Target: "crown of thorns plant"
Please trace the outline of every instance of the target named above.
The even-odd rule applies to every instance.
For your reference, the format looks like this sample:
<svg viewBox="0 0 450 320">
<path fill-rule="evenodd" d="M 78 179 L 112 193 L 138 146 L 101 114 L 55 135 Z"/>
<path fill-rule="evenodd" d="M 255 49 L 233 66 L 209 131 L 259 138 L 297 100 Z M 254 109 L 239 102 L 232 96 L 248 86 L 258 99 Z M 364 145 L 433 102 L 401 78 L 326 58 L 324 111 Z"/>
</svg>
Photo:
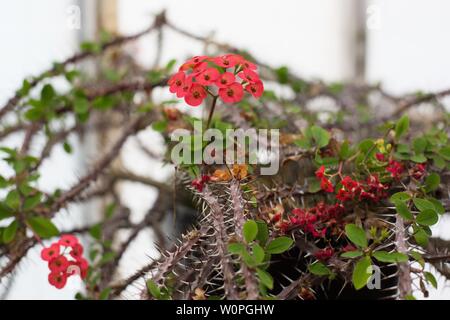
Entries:
<svg viewBox="0 0 450 320">
<path fill-rule="evenodd" d="M 0 203 L 0 278 L 8 290 L 32 248 L 40 247 L 42 259 L 50 268 L 49 283 L 62 289 L 71 274 L 66 272 L 70 265 L 79 266 L 86 289 L 79 299 L 112 299 L 120 297 L 131 286 L 138 288 L 142 299 L 304 299 L 337 298 L 351 292 L 352 297 L 413 299 L 420 290 L 426 297 L 430 286 L 437 287 L 436 274 L 448 278 L 449 242 L 434 236 L 431 229 L 449 209 L 449 175 L 450 151 L 447 110 L 441 99 L 450 94 L 450 90 L 393 97 L 378 85 L 309 81 L 297 76 L 286 67 L 272 67 L 258 60 L 247 51 L 188 32 L 176 26 L 161 13 L 146 30 L 131 36 L 109 37 L 98 43 L 84 43 L 80 52 L 39 75 L 24 80 L 22 86 L 0 110 L 2 154 L 12 173 L 0 176 L 0 187 L 4 195 Z M 170 163 L 170 132 L 182 128 L 194 133 L 193 122 L 199 120 L 177 108 L 178 99 L 159 102 L 157 87 L 163 87 L 192 106 L 205 105 L 205 127 L 225 131 L 234 128 L 280 129 L 280 171 L 274 176 L 261 176 L 258 164 L 179 164 L 172 181 L 166 184 L 133 172 L 132 164 L 116 164 L 125 142 L 133 139 L 149 160 L 148 173 L 152 171 L 151 161 L 160 160 Z M 74 152 L 71 141 L 91 133 L 113 137 L 74 185 L 66 190 L 40 190 L 40 170 L 55 149 L 62 147 L 69 154 Z M 161 65 L 162 42 L 167 28 L 205 45 L 205 52 L 188 60 L 174 73 L 175 60 Z M 119 265 L 126 264 L 125 254 L 135 239 L 146 229 L 153 229 L 160 255 L 127 278 L 122 277 Z M 100 199 L 104 203 L 102 219 L 94 224 L 70 230 L 59 230 L 51 220 L 73 204 L 86 204 Z M 120 196 L 120 184 L 125 180 L 158 189 L 158 195 L 141 221 L 133 223 L 131 210 Z M 140 67 L 122 46 L 150 33 L 157 33 L 156 60 L 151 70 Z M 195 220 L 175 242 L 166 236 L 161 224 L 176 210 L 178 217 L 194 215 Z M 149 127 L 160 133 L 167 145 L 168 154 L 157 154 L 141 141 Z M 80 64 L 90 58 L 102 66 L 94 78 L 85 74 Z M 50 83 L 51 78 L 65 78 L 70 89 L 58 92 Z M 376 269 L 381 273 L 380 288 L 368 290 Z M 285 98 L 270 90 L 278 86 L 288 88 L 293 94 Z M 434 110 L 427 117 L 415 115 L 419 104 Z M 74 234 L 84 235 L 87 240 L 83 248 Z M 62 238 L 50 246 L 45 239 Z M 12 143 L 14 135 L 21 138 L 21 144 Z"/>
</svg>

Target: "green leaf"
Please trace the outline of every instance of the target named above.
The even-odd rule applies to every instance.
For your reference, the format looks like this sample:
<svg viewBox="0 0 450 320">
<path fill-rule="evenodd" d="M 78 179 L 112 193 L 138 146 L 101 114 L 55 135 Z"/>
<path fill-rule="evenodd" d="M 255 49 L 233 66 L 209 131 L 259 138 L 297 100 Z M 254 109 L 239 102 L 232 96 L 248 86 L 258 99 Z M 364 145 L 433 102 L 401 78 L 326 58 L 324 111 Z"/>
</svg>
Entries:
<svg viewBox="0 0 450 320">
<path fill-rule="evenodd" d="M 3 203 L 0 202 L 0 220 L 11 217 L 13 216 L 14 212 L 11 208 L 7 206 Z"/>
<path fill-rule="evenodd" d="M 353 271 L 352 277 L 352 281 L 354 286 L 356 290 L 360 290 L 362 288 L 367 285 L 367 283 L 370 278 L 372 274 L 372 262 L 370 258 L 366 256 L 361 259 L 357 262 Z"/>
<path fill-rule="evenodd" d="M 243 226 L 243 235 L 246 242 L 249 243 L 255 239 L 257 235 L 258 231 L 258 227 L 257 223 L 253 220 L 249 220 L 245 222 Z"/>
<path fill-rule="evenodd" d="M 402 217 L 407 220 L 413 220 L 414 217 L 410 210 L 409 211 L 408 207 L 405 202 L 400 201 L 396 201 L 394 202 L 395 204 L 397 213 Z"/>
<path fill-rule="evenodd" d="M 259 279 L 261 283 L 269 289 L 273 289 L 273 279 L 271 275 L 267 272 L 259 268 L 257 268 L 256 271 Z"/>
<path fill-rule="evenodd" d="M 252 246 L 253 256 L 255 260 L 256 263 L 259 264 L 263 262 L 265 257 L 265 253 L 264 250 L 259 244 L 255 243 Z"/>
<path fill-rule="evenodd" d="M 447 147 L 444 147 L 439 150 L 439 154 L 444 158 L 449 161 L 450 161 L 450 146 L 445 146 Z"/>
<path fill-rule="evenodd" d="M 49 103 L 54 97 L 55 96 L 55 92 L 53 88 L 50 84 L 45 84 L 41 91 L 41 100 L 44 105 Z"/>
<path fill-rule="evenodd" d="M 159 287 L 155 282 L 151 280 L 147 280 L 146 285 L 148 292 L 151 296 L 157 299 L 160 299 L 161 297 L 161 292 Z"/>
<path fill-rule="evenodd" d="M 32 217 L 27 219 L 27 221 L 32 229 L 36 234 L 42 238 L 48 238 L 56 236 L 59 234 L 59 230 L 57 228 L 49 219 L 42 217 Z"/>
<path fill-rule="evenodd" d="M 372 253 L 372 256 L 378 260 L 378 261 L 386 263 L 404 262 L 408 261 L 408 259 L 407 255 L 400 253 L 396 252 L 392 252 L 392 253 L 386 251 L 380 250 L 381 251 L 376 251 Z"/>
<path fill-rule="evenodd" d="M 413 140 L 413 148 L 416 154 L 423 154 L 426 148 L 428 143 L 426 139 L 424 137 L 420 137 Z"/>
<path fill-rule="evenodd" d="M 269 243 L 266 248 L 266 252 L 272 254 L 278 254 L 282 253 L 286 251 L 291 247 L 293 243 L 293 239 L 284 236 L 276 238 Z"/>
<path fill-rule="evenodd" d="M 396 139 L 398 139 L 405 134 L 406 134 L 409 129 L 409 117 L 405 115 L 403 117 L 399 119 L 400 120 L 396 123 L 395 130 L 395 135 Z"/>
<path fill-rule="evenodd" d="M 322 128 L 317 126 L 312 126 L 310 129 L 311 135 L 315 142 L 316 143 L 317 147 L 321 148 L 327 146 L 329 142 L 330 138 L 330 136 L 329 132 Z"/>
<path fill-rule="evenodd" d="M 358 246 L 362 248 L 366 248 L 368 244 L 367 238 L 364 230 L 354 224 L 347 224 L 345 227 L 345 231 L 347 236 L 349 240 Z"/>
<path fill-rule="evenodd" d="M 440 182 L 440 177 L 438 174 L 434 173 L 432 173 L 426 178 L 425 183 L 425 188 L 426 192 L 431 192 L 437 190 L 439 186 Z"/>
<path fill-rule="evenodd" d="M 354 258 L 359 257 L 363 255 L 363 252 L 358 250 L 354 251 L 351 251 L 345 252 L 341 254 L 341 257 L 346 258 Z"/>
<path fill-rule="evenodd" d="M 94 239 L 99 240 L 100 240 L 102 235 L 102 231 L 101 224 L 99 223 L 97 224 L 96 224 L 90 228 L 89 233 Z"/>
<path fill-rule="evenodd" d="M 409 255 L 415 260 L 422 266 L 422 268 L 425 266 L 425 262 L 422 256 L 419 252 L 415 251 L 411 251 L 410 253 L 409 251 Z"/>
<path fill-rule="evenodd" d="M 89 109 L 89 103 L 87 99 L 83 97 L 76 97 L 74 101 L 74 109 L 75 113 L 80 114 L 86 114 Z"/>
<path fill-rule="evenodd" d="M 428 245 L 429 237 L 425 230 L 423 228 L 416 226 L 414 228 L 414 238 L 417 243 L 418 244 L 423 247 L 425 247 Z"/>
<path fill-rule="evenodd" d="M 426 281 L 432 285 L 436 290 L 438 286 L 437 281 L 433 274 L 429 272 L 424 272 L 425 277 Z"/>
<path fill-rule="evenodd" d="M 166 129 L 168 124 L 167 120 L 163 120 L 155 122 L 152 125 L 153 130 L 157 131 L 158 132 L 164 132 Z"/>
<path fill-rule="evenodd" d="M 41 198 L 42 194 L 40 193 L 37 194 L 31 197 L 26 198 L 24 202 L 23 209 L 23 210 L 27 211 L 32 209 L 36 207 L 37 205 L 41 203 Z"/>
<path fill-rule="evenodd" d="M 286 66 L 282 66 L 276 70 L 276 73 L 278 78 L 278 82 L 282 84 L 285 84 L 289 82 L 289 71 L 287 67 Z"/>
<path fill-rule="evenodd" d="M 18 209 L 20 205 L 20 199 L 19 192 L 16 190 L 11 190 L 7 195 L 5 200 L 5 204 L 9 207 L 13 209 Z"/>
<path fill-rule="evenodd" d="M 103 289 L 99 296 L 99 299 L 102 300 L 108 300 L 110 294 L 112 289 L 110 288 L 106 288 L 104 289 Z"/>
<path fill-rule="evenodd" d="M 395 204 L 397 200 L 398 201 L 406 201 L 410 199 L 411 199 L 411 197 L 408 193 L 404 192 L 397 192 L 390 197 L 390 201 Z"/>
<path fill-rule="evenodd" d="M 419 211 L 423 211 L 429 209 L 435 210 L 434 209 L 434 204 L 429 201 L 425 199 L 419 198 L 414 198 L 413 200 L 414 204 Z"/>
<path fill-rule="evenodd" d="M 422 225 L 429 226 L 431 226 L 437 223 L 439 218 L 438 219 L 438 215 L 434 209 L 425 209 L 418 214 L 416 218 L 416 222 Z"/>
<path fill-rule="evenodd" d="M 3 231 L 3 242 L 6 243 L 10 243 L 15 237 L 17 232 L 18 226 L 18 222 L 19 221 L 15 220 L 11 222 L 8 227 L 6 227 Z"/>
<path fill-rule="evenodd" d="M 418 163 L 423 163 L 427 161 L 427 158 L 422 154 L 417 154 L 410 157 L 411 162 L 412 161 Z"/>
<path fill-rule="evenodd" d="M 317 262 L 314 263 L 308 266 L 309 271 L 313 274 L 319 276 L 328 276 L 332 274 L 331 270 L 326 266 L 322 263 L 317 261 Z"/>
<path fill-rule="evenodd" d="M 444 214 L 445 213 L 445 209 L 441 202 L 438 200 L 434 198 L 428 198 L 428 202 L 429 200 L 434 206 L 436 212 L 440 214 Z"/>
<path fill-rule="evenodd" d="M 269 233 L 267 225 L 264 221 L 260 220 L 257 220 L 256 222 L 258 227 L 258 231 L 256 239 L 257 239 L 262 246 L 265 246 L 269 236 Z"/>
<path fill-rule="evenodd" d="M 235 243 L 230 243 L 228 246 L 228 250 L 230 253 L 237 254 L 241 254 L 244 250 L 245 252 L 245 245 L 241 243 L 237 242 L 233 242 Z"/>
<path fill-rule="evenodd" d="M 344 160 L 350 157 L 351 156 L 351 152 L 350 145 L 348 140 L 346 140 L 341 144 L 339 152 L 339 156 L 341 160 Z"/>
<path fill-rule="evenodd" d="M 67 142 L 64 142 L 63 144 L 63 148 L 66 153 L 70 154 L 72 153 L 72 149 L 71 145 Z"/>
</svg>

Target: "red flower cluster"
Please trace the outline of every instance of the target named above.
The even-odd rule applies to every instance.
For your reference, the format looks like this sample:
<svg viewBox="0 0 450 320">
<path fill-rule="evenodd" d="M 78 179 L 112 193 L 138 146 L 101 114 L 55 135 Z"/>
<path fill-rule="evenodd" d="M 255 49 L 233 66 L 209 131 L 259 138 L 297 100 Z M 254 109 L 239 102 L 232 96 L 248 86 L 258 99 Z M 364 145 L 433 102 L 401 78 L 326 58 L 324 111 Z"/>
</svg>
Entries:
<svg viewBox="0 0 450 320">
<path fill-rule="evenodd" d="M 394 160 L 390 160 L 387 167 L 386 166 L 386 171 L 390 172 L 393 179 L 398 180 L 399 180 L 404 170 L 404 166 L 401 163 Z"/>
<path fill-rule="evenodd" d="M 344 212 L 344 208 L 342 204 L 328 205 L 320 201 L 316 206 L 306 210 L 300 208 L 296 208 L 292 210 L 293 216 L 290 217 L 291 224 L 298 226 L 306 233 L 310 235 L 315 238 L 324 238 L 326 234 L 327 229 L 337 224 L 337 220 Z"/>
<path fill-rule="evenodd" d="M 325 166 L 322 165 L 315 173 L 316 177 L 320 179 L 321 181 L 321 189 L 327 192 L 334 192 L 334 188 L 330 180 L 325 177 Z"/>
<path fill-rule="evenodd" d="M 180 67 L 178 72 L 171 77 L 168 82 L 170 92 L 175 93 L 179 99 L 183 97 L 186 103 L 192 106 L 196 106 L 200 105 L 209 93 L 213 95 L 213 86 L 217 87 L 217 93 L 224 102 L 230 104 L 238 102 L 243 99 L 244 90 L 248 92 L 256 98 L 260 97 L 264 90 L 263 84 L 255 70 L 257 69 L 256 65 L 244 59 L 242 56 L 234 54 L 227 54 L 218 57 L 200 56 L 196 56 L 188 60 Z"/>
<path fill-rule="evenodd" d="M 79 274 L 83 280 L 87 274 L 88 264 L 87 260 L 83 258 L 83 248 L 76 237 L 72 235 L 63 235 L 59 241 L 52 244 L 48 247 L 44 247 L 41 252 L 41 258 L 46 262 L 47 260 L 50 271 L 48 278 L 49 283 L 59 289 L 63 288 L 66 284 L 68 276 Z M 61 252 L 61 247 L 64 250 Z"/>
<path fill-rule="evenodd" d="M 202 192 L 205 184 L 211 180 L 211 177 L 207 175 L 203 175 L 199 178 L 195 179 L 191 182 L 191 184 L 198 192 Z"/>
<path fill-rule="evenodd" d="M 357 181 L 348 176 L 344 177 L 341 182 L 343 187 L 337 192 L 336 198 L 341 201 L 344 202 L 351 200 L 371 200 L 376 202 L 388 196 L 387 192 L 388 186 L 381 183 L 377 175 L 370 175 L 366 181 Z"/>
<path fill-rule="evenodd" d="M 326 248 L 322 249 L 321 249 L 315 252 L 314 255 L 316 258 L 317 259 L 321 261 L 326 261 L 331 258 L 334 254 L 335 252 L 333 248 L 329 247 Z"/>
<path fill-rule="evenodd" d="M 425 175 L 426 171 L 426 164 L 416 164 L 412 169 L 411 167 L 411 171 L 410 175 L 413 177 L 418 180 L 422 178 Z"/>
</svg>

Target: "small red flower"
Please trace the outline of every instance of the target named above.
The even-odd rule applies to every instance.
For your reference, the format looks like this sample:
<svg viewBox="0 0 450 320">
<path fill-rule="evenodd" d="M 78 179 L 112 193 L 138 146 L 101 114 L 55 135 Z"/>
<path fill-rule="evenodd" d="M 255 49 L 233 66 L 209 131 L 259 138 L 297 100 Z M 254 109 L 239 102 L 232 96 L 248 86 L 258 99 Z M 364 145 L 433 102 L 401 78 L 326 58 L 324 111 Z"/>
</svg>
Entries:
<svg viewBox="0 0 450 320">
<path fill-rule="evenodd" d="M 211 180 L 211 177 L 207 175 L 203 175 L 199 178 L 195 179 L 191 182 L 191 184 L 197 191 L 202 192 L 205 184 Z"/>
<path fill-rule="evenodd" d="M 217 69 L 213 68 L 208 68 L 200 73 L 196 78 L 196 79 L 199 84 L 207 86 L 212 84 L 215 83 L 218 78 L 219 78 L 220 74 Z"/>
<path fill-rule="evenodd" d="M 81 258 L 82 258 L 83 251 L 83 247 L 79 244 L 78 244 L 74 246 L 73 246 L 71 251 L 70 254 L 74 259 L 79 260 Z"/>
<path fill-rule="evenodd" d="M 207 56 L 195 56 L 185 62 L 179 69 L 179 71 L 184 71 L 192 69 L 196 66 L 203 62 L 210 57 Z"/>
<path fill-rule="evenodd" d="M 321 189 L 325 191 L 326 192 L 334 192 L 334 189 L 332 184 L 331 181 L 326 178 L 322 178 L 321 181 Z"/>
<path fill-rule="evenodd" d="M 316 177 L 320 179 L 322 179 L 325 175 L 325 171 L 326 169 L 324 165 L 322 165 L 315 173 Z"/>
<path fill-rule="evenodd" d="M 50 284 L 54 286 L 58 289 L 61 289 L 66 285 L 67 281 L 67 274 L 63 272 L 51 272 L 48 277 L 48 280 Z"/>
<path fill-rule="evenodd" d="M 393 178 L 397 180 L 401 178 L 400 177 L 403 172 L 404 168 L 402 164 L 401 163 L 394 160 L 390 160 L 388 166 L 386 167 L 386 171 L 390 172 L 392 177 Z"/>
<path fill-rule="evenodd" d="M 235 66 L 241 62 L 243 60 L 241 56 L 232 54 L 228 54 L 226 55 L 220 56 L 213 59 L 213 62 L 219 66 L 225 68 L 230 68 Z"/>
<path fill-rule="evenodd" d="M 382 153 L 376 153 L 375 156 L 378 161 L 383 162 L 385 161 L 385 155 Z"/>
<path fill-rule="evenodd" d="M 175 74 L 168 80 L 169 90 L 172 93 L 176 93 L 181 90 L 184 85 L 186 76 L 184 72 L 181 71 Z"/>
<path fill-rule="evenodd" d="M 322 261 L 326 261 L 332 257 L 334 253 L 334 249 L 329 247 L 326 248 L 322 249 L 321 249 L 315 252 L 314 255 L 318 260 Z"/>
<path fill-rule="evenodd" d="M 191 75 L 186 77 L 183 84 L 178 90 L 176 93 L 177 97 L 180 98 L 184 97 L 187 95 L 191 88 L 192 84 L 192 80 L 193 76 L 192 77 Z"/>
<path fill-rule="evenodd" d="M 217 87 L 221 88 L 225 88 L 235 82 L 235 77 L 233 73 L 229 72 L 224 72 L 226 73 L 221 74 L 217 81 L 216 82 Z"/>
<path fill-rule="evenodd" d="M 41 252 L 41 258 L 45 261 L 49 261 L 55 258 L 60 255 L 60 246 L 58 243 L 54 243 L 49 247 L 47 248 L 43 248 Z"/>
<path fill-rule="evenodd" d="M 207 94 L 203 86 L 197 84 L 193 84 L 188 93 L 186 94 L 184 98 L 186 103 L 190 105 L 191 106 L 197 106 L 201 104 L 206 97 Z"/>
<path fill-rule="evenodd" d="M 60 272 L 66 272 L 68 265 L 69 267 L 69 262 L 65 256 L 61 255 L 51 260 L 48 265 L 50 270 L 53 272 L 59 273 Z"/>
<path fill-rule="evenodd" d="M 77 237 L 74 236 L 69 234 L 66 234 L 61 237 L 58 243 L 63 246 L 70 247 L 72 247 L 79 243 Z"/>
<path fill-rule="evenodd" d="M 256 98 L 259 98 L 262 94 L 264 90 L 264 87 L 262 81 L 260 81 L 253 83 L 249 83 L 245 88 L 245 90 L 251 94 Z"/>
<path fill-rule="evenodd" d="M 245 69 L 256 70 L 257 68 L 257 66 L 253 63 L 250 62 L 246 60 L 245 60 L 242 62 L 242 66 L 245 71 Z"/>
<path fill-rule="evenodd" d="M 411 174 L 414 178 L 418 180 L 422 178 L 425 175 L 426 171 L 426 164 L 416 164 L 411 170 Z"/>
<path fill-rule="evenodd" d="M 242 85 L 236 82 L 225 88 L 221 88 L 219 91 L 219 95 L 225 103 L 230 103 L 230 104 L 238 102 L 243 98 L 243 89 Z"/>
<path fill-rule="evenodd" d="M 254 83 L 261 82 L 257 73 L 249 69 L 244 69 L 244 71 L 243 71 L 238 74 L 241 79 L 250 83 Z"/>
<path fill-rule="evenodd" d="M 356 251 L 357 249 L 354 245 L 350 244 L 347 244 L 346 246 L 342 248 L 342 250 L 343 252 Z"/>
</svg>

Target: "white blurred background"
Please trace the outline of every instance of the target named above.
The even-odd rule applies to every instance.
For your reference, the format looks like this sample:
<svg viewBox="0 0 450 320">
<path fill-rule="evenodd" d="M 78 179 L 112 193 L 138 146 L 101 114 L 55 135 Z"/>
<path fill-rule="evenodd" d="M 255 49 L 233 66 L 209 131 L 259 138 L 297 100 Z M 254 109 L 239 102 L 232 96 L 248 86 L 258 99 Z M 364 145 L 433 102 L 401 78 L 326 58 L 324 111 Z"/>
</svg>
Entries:
<svg viewBox="0 0 450 320">
<path fill-rule="evenodd" d="M 225 2 L 206 0 L 78 0 L 16 0 L 0 2 L 0 39 L 2 43 L 0 54 L 0 106 L 4 103 L 20 85 L 23 78 L 49 68 L 53 61 L 61 60 L 76 52 L 80 42 L 94 37 L 99 25 L 99 10 L 107 10 L 109 18 L 101 24 L 124 34 L 130 34 L 142 30 L 150 24 L 154 14 L 166 8 L 168 18 L 181 28 L 250 50 L 258 59 L 274 66 L 286 65 L 303 77 L 337 81 L 363 79 L 372 82 L 382 82 L 385 88 L 396 95 L 417 90 L 438 90 L 450 87 L 450 44 L 446 38 L 450 29 L 450 2 L 446 0 L 270 0 L 229 0 Z M 38 253 L 35 249 L 22 265 L 8 295 L 7 299 L 71 299 L 80 286 L 74 278 L 63 291 L 47 285 L 46 266 L 38 259 Z M 62 152 L 53 155 L 44 168 L 42 188 L 69 187 L 83 170 L 83 159 L 71 159 Z M 180 60 L 203 51 L 202 45 L 170 32 L 165 33 L 162 62 L 174 58 Z M 154 250 L 148 246 L 148 239 L 138 238 L 125 259 L 129 263 L 122 267 L 125 276 L 149 260 L 145 256 L 154 254 Z M 155 35 L 148 35 L 126 48 L 135 54 L 143 65 L 150 66 L 154 57 Z M 125 162 L 133 161 L 133 171 L 147 173 L 163 181 L 170 172 L 159 164 L 148 168 L 141 162 L 131 146 L 126 145 L 127 150 Z M 147 204 L 136 201 L 142 197 L 151 198 L 155 196 L 152 190 L 128 186 L 122 194 L 138 212 L 145 212 Z M 450 299 L 450 292 L 441 278 L 438 289 L 430 292 L 431 299 Z M 61 226 L 70 225 L 76 219 L 77 209 L 70 209 L 56 222 Z M 450 239 L 448 218 L 434 229 L 444 239 Z M 79 8 L 81 21 L 79 30 L 68 22 Z M 92 147 L 86 141 L 83 150 L 87 155 Z M 0 165 L 0 172 L 5 169 Z"/>
</svg>

